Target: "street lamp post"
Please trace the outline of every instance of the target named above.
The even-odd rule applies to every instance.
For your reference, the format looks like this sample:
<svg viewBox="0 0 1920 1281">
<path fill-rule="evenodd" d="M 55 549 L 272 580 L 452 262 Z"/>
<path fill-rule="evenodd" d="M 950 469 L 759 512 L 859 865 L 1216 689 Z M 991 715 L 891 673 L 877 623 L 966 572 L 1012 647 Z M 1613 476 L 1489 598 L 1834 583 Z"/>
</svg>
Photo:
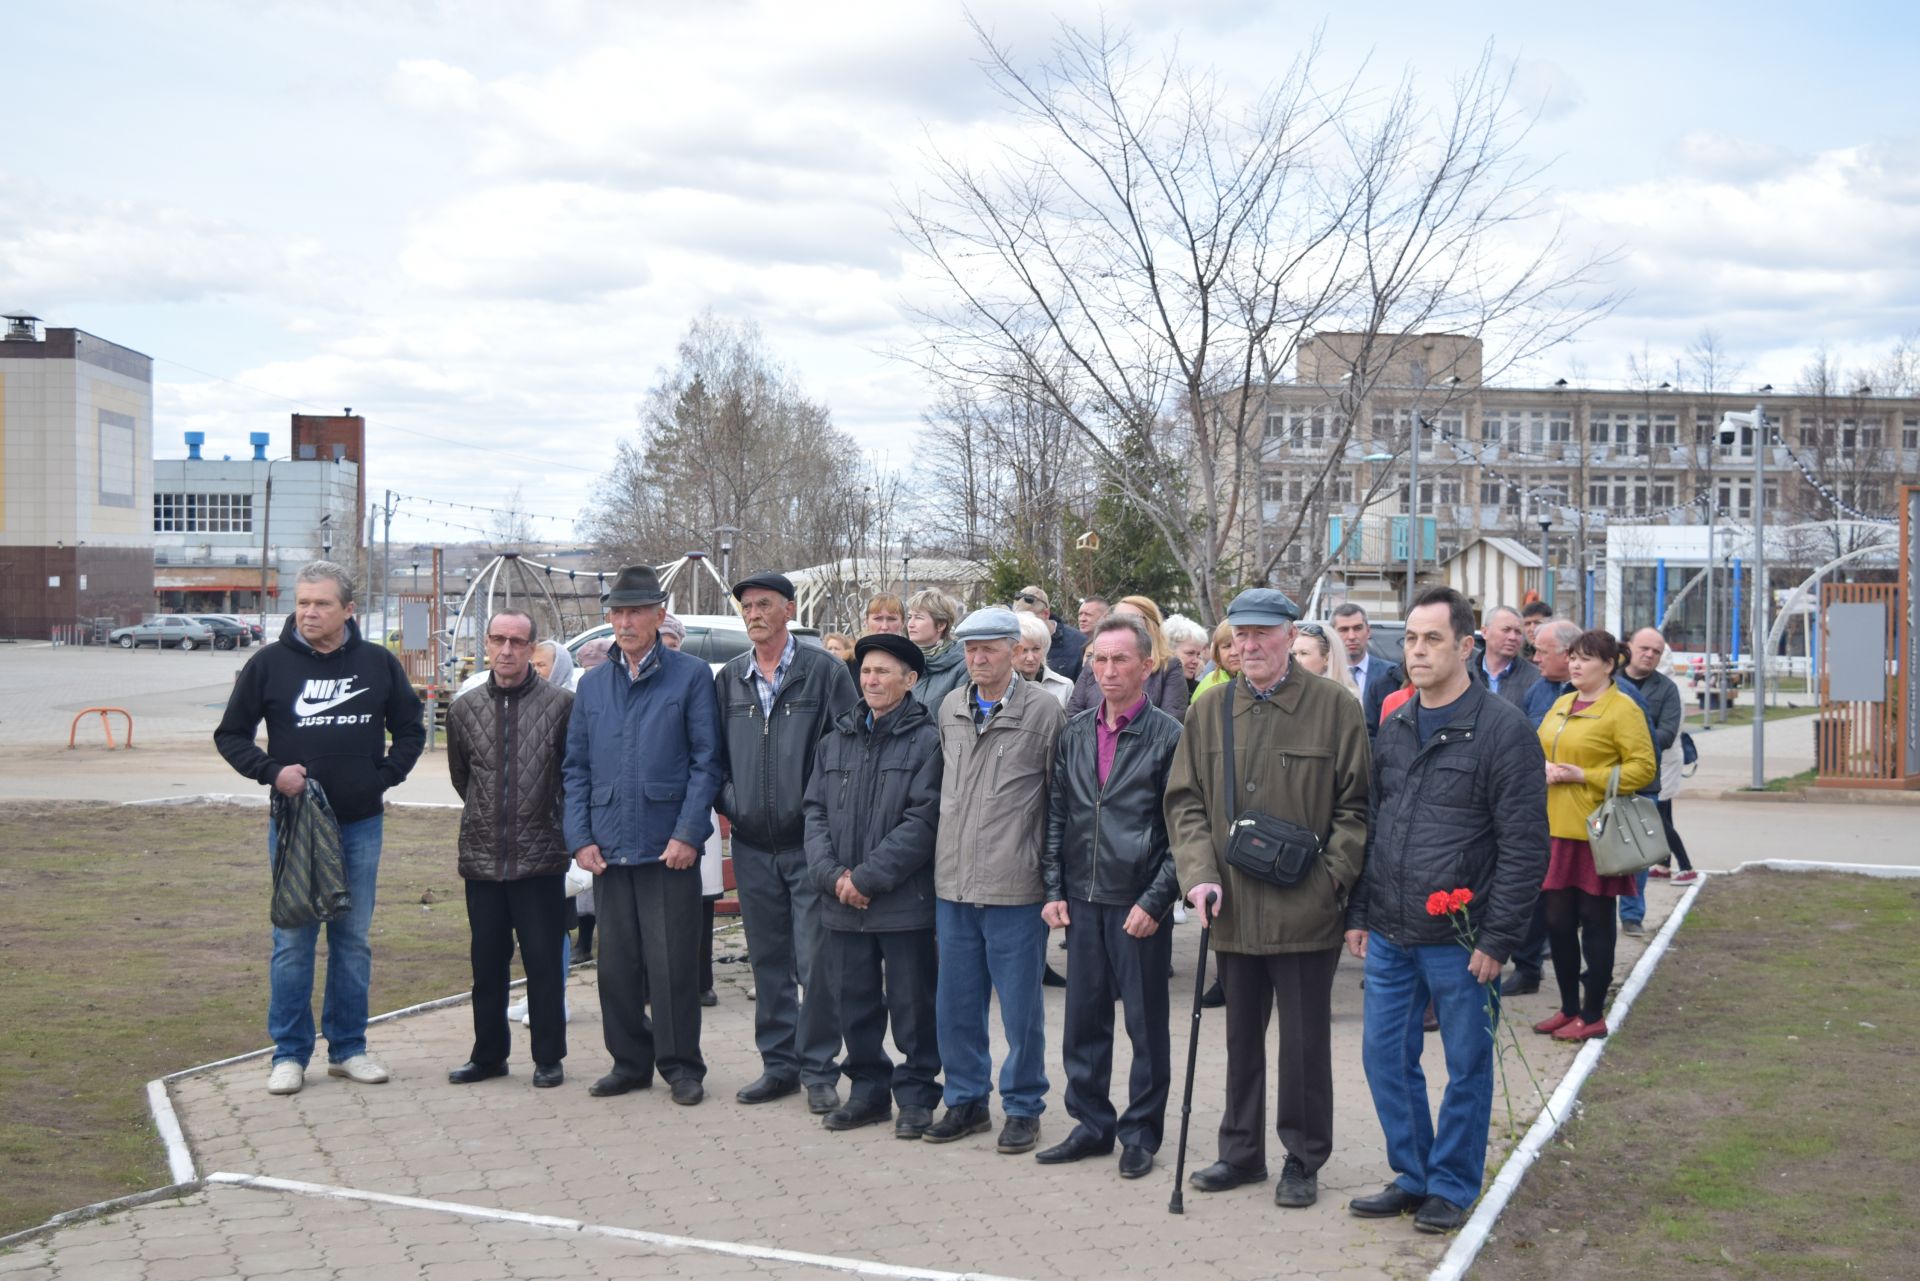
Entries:
<svg viewBox="0 0 1920 1281">
<path fill-rule="evenodd" d="M 1768 594 L 1766 552 L 1764 492 L 1764 450 L 1766 443 L 1766 421 L 1763 404 L 1757 402 L 1754 409 L 1754 473 L 1752 502 L 1754 538 L 1753 622 L 1754 694 L 1752 749 L 1752 788 L 1757 791 L 1765 788 L 1764 743 L 1764 720 L 1766 689 L 1767 599 Z"/>
<path fill-rule="evenodd" d="M 913 541 L 910 534 L 903 533 L 900 540 L 900 547 L 902 566 L 902 599 L 911 594 L 910 579 L 910 563 L 913 546 Z"/>
<path fill-rule="evenodd" d="M 1549 533 L 1552 521 L 1551 511 L 1542 504 L 1538 512 L 1537 519 L 1540 532 L 1540 557 L 1541 569 L 1540 592 L 1542 601 L 1547 601 L 1547 595 L 1549 572 Z"/>
<path fill-rule="evenodd" d="M 1407 575 L 1402 613 L 1403 620 L 1409 615 L 1416 592 L 1416 579 L 1419 554 L 1420 509 L 1419 462 L 1423 423 L 1417 401 L 1413 409 L 1411 441 L 1409 452 L 1409 514 L 1407 532 Z"/>
</svg>

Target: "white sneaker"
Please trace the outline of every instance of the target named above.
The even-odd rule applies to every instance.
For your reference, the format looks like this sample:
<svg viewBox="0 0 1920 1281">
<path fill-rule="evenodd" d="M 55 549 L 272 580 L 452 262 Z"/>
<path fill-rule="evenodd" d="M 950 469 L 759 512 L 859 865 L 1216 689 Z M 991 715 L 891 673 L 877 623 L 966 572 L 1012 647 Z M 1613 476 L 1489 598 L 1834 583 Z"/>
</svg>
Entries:
<svg viewBox="0 0 1920 1281">
<path fill-rule="evenodd" d="M 304 1066 L 295 1060 L 288 1059 L 279 1061 L 273 1064 L 268 1083 L 268 1093 L 275 1095 L 290 1095 L 300 1092 L 304 1085 Z"/>
<path fill-rule="evenodd" d="M 523 1000 L 511 1004 L 507 1011 L 507 1016 L 510 1022 L 517 1022 L 525 1025 L 529 1023 L 529 1001 Z"/>
<path fill-rule="evenodd" d="M 530 1026 L 530 1010 L 527 1002 L 519 1002 L 509 1008 L 508 1015 L 510 1021 L 516 1021 L 524 1026 Z M 563 1021 L 570 1023 L 571 1019 L 570 1003 L 563 1001 Z"/>
<path fill-rule="evenodd" d="M 1189 918 L 1185 905 L 1176 900 L 1172 913 L 1172 918 L 1175 924 L 1185 924 Z"/>
<path fill-rule="evenodd" d="M 347 1078 L 359 1084 L 374 1084 L 385 1083 L 390 1079 L 388 1070 L 369 1055 L 363 1053 L 341 1062 L 329 1063 L 328 1076 Z"/>
</svg>

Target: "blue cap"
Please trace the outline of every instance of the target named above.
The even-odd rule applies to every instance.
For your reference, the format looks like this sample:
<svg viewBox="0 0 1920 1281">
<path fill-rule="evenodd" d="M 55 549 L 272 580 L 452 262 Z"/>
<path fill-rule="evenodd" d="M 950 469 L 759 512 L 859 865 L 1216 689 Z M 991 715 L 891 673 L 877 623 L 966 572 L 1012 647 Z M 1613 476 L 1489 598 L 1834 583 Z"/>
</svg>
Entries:
<svg viewBox="0 0 1920 1281">
<path fill-rule="evenodd" d="M 1283 592 L 1272 588 L 1254 588 L 1241 592 L 1230 604 L 1226 613 L 1226 620 L 1230 625 L 1249 626 L 1278 626 L 1290 624 L 1300 618 L 1300 609 Z"/>
<path fill-rule="evenodd" d="M 953 631 L 953 640 L 960 641 L 1010 640 L 1017 643 L 1021 636 L 1019 619 L 1015 612 L 1003 607 L 992 606 L 973 611 Z"/>
</svg>

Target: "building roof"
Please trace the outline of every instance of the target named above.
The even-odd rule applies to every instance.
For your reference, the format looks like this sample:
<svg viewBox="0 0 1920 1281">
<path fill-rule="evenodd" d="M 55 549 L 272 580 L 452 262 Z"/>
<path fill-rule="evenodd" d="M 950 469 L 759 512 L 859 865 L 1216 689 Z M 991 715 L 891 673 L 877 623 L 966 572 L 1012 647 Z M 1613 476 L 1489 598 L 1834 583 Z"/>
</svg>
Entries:
<svg viewBox="0 0 1920 1281">
<path fill-rule="evenodd" d="M 1497 536 L 1481 536 L 1464 545 L 1445 561 L 1451 561 L 1467 554 L 1477 545 L 1485 545 L 1526 569 L 1537 569 L 1542 566 L 1538 552 L 1530 550 L 1515 539 Z"/>
</svg>

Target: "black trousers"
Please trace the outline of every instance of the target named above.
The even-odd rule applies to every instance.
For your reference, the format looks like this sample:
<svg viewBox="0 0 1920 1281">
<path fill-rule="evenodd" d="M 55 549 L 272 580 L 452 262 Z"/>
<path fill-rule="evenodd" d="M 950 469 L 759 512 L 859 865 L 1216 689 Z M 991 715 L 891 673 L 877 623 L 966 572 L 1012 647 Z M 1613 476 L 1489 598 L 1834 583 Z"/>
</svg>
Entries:
<svg viewBox="0 0 1920 1281">
<path fill-rule="evenodd" d="M 1219 1138 L 1219 1159 L 1245 1169 L 1265 1168 L 1266 1047 L 1268 1026 L 1278 1008 L 1276 1132 L 1286 1153 L 1299 1159 L 1311 1175 L 1331 1157 L 1333 1130 L 1333 1085 L 1331 1055 L 1331 996 L 1341 949 L 1269 955 L 1216 953 L 1216 962 L 1226 1001 L 1227 1090 Z"/>
<path fill-rule="evenodd" d="M 702 922 L 700 873 L 697 865 L 676 871 L 658 862 L 635 866 L 613 865 L 597 878 L 595 889 L 600 945 L 598 979 L 605 1043 L 618 1074 L 649 1081 L 656 1070 L 668 1081 L 705 1079 L 706 1067 L 699 1048 L 701 1013 L 697 983 Z M 646 1013 L 650 997 L 653 1015 Z"/>
<path fill-rule="evenodd" d="M 512 959 L 517 938 L 526 975 L 533 1058 L 537 1065 L 559 1064 L 566 1056 L 566 1028 L 563 1003 L 564 974 L 560 957 L 567 901 L 563 890 L 564 876 L 559 874 L 506 881 L 465 881 L 473 986 L 472 1006 L 474 1033 L 471 1061 L 486 1066 L 504 1064 L 509 1058 L 511 1039 L 507 1011 Z"/>
<path fill-rule="evenodd" d="M 1063 1036 L 1063 1061 L 1067 1076 L 1065 1109 L 1091 1137 L 1110 1147 L 1114 1141 L 1156 1152 L 1161 1146 L 1172 1074 L 1169 1025 L 1170 1009 L 1168 974 L 1172 948 L 1172 929 L 1167 923 L 1147 938 L 1130 937 L 1122 927 L 1131 908 L 1069 901 L 1068 968 Z M 1127 1109 L 1117 1116 L 1110 1094 L 1116 998 L 1119 1002 L 1132 1049 Z"/>
<path fill-rule="evenodd" d="M 1545 891 L 1541 897 L 1547 918 L 1554 973 L 1561 999 L 1561 1012 L 1597 1022 L 1604 1016 L 1605 1003 L 1613 972 L 1617 939 L 1617 897 L 1591 895 L 1573 887 Z M 1587 967 L 1582 975 L 1582 959 Z"/>
<path fill-rule="evenodd" d="M 1548 951 L 1548 933 L 1546 909 L 1546 899 L 1544 893 L 1537 896 L 1527 933 L 1519 947 L 1514 950 L 1511 960 L 1517 972 L 1529 972 L 1537 978 L 1545 968 Z"/>
<path fill-rule="evenodd" d="M 842 1070 L 849 1080 L 850 1102 L 863 1103 L 892 1097 L 902 1106 L 934 1107 L 942 1099 L 935 1008 L 937 957 L 934 931 L 930 929 L 874 932 L 826 929 L 822 955 L 845 1047 Z M 904 1060 L 897 1067 L 886 1051 L 884 1038 L 889 1031 Z"/>
<path fill-rule="evenodd" d="M 1662 821 L 1669 848 L 1681 871 L 1693 870 L 1690 859 L 1683 842 L 1674 825 L 1672 811 L 1672 800 L 1657 800 L 1657 809 Z"/>
</svg>

